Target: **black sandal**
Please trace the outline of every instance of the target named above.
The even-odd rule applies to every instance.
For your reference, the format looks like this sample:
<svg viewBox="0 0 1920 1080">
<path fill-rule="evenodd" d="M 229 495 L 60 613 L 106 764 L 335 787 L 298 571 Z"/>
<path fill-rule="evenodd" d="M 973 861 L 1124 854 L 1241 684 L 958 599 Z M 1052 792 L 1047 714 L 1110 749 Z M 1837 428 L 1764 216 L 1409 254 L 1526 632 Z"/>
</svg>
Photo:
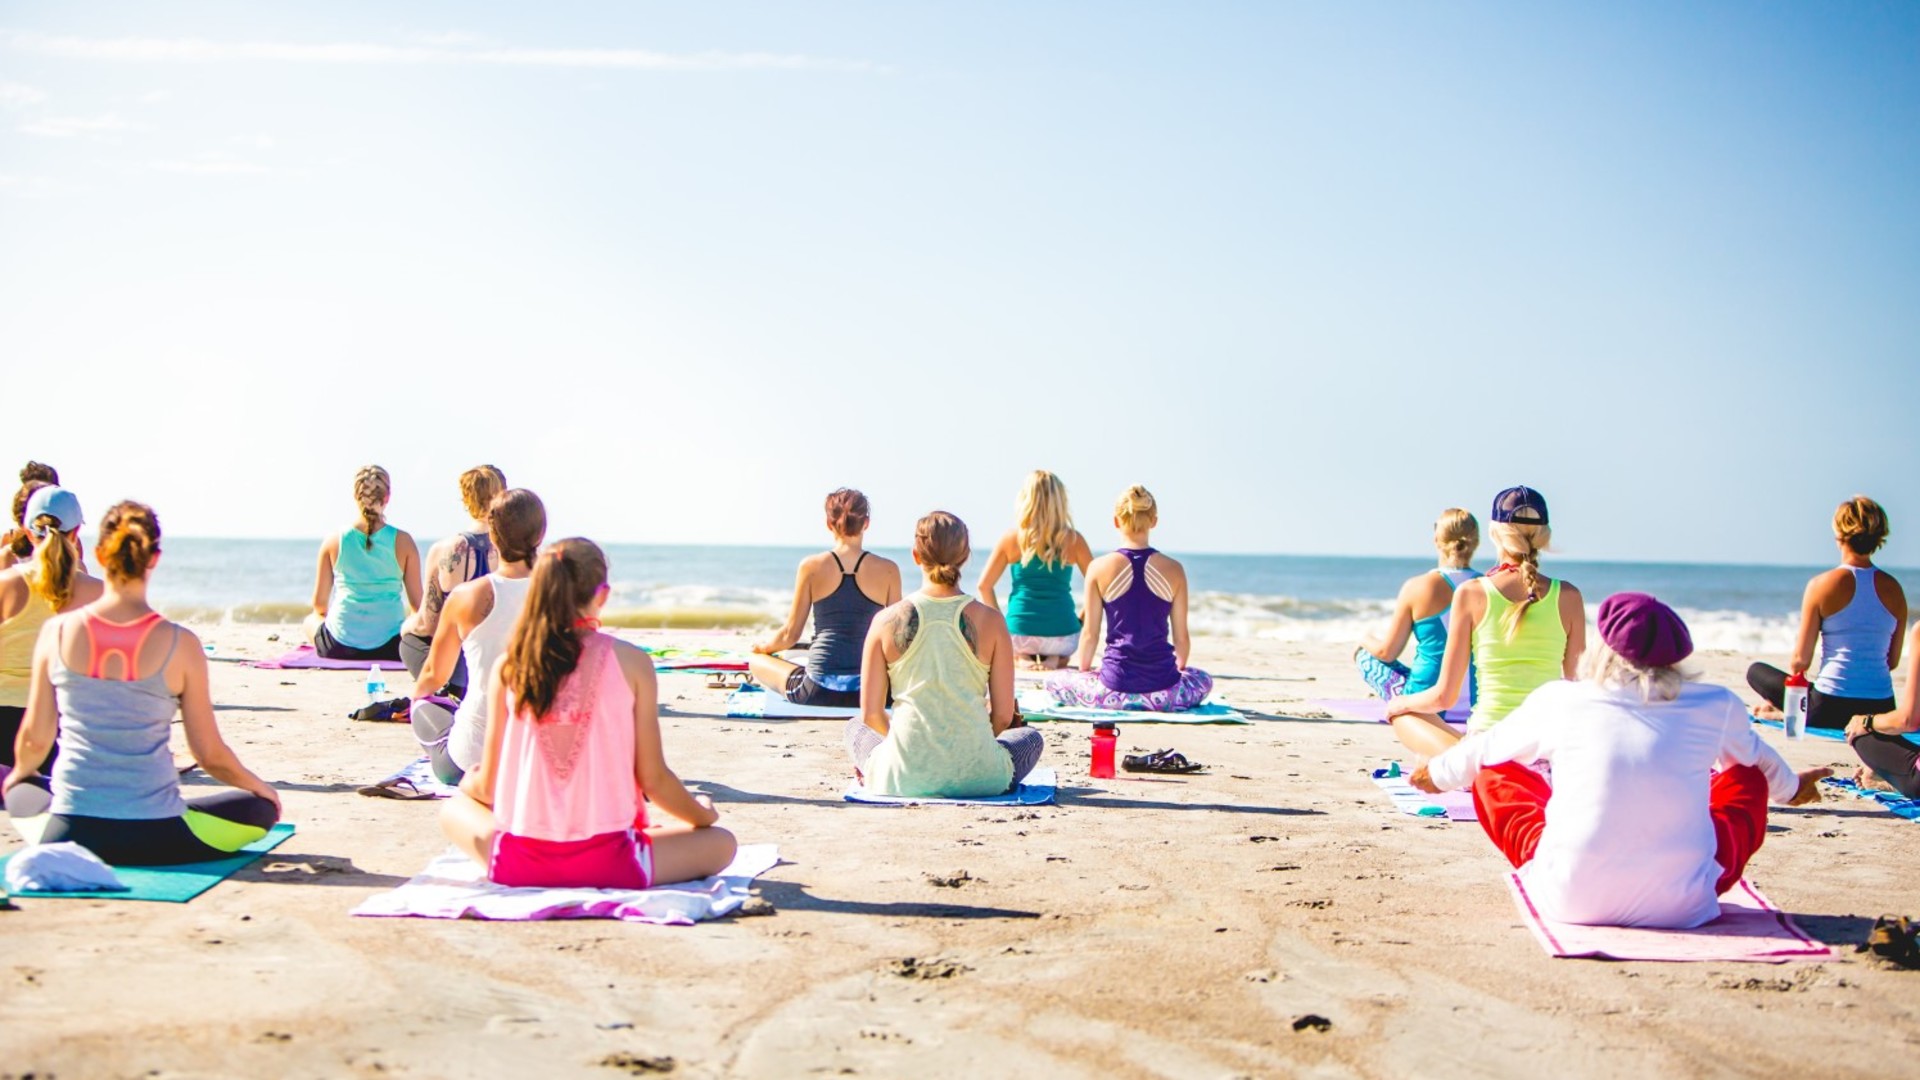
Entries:
<svg viewBox="0 0 1920 1080">
<path fill-rule="evenodd" d="M 1130 772 L 1189 774 L 1200 772 L 1206 767 L 1202 764 L 1191 762 L 1181 754 L 1169 748 L 1140 755 L 1128 755 L 1123 758 L 1122 765 L 1124 770 Z"/>
</svg>

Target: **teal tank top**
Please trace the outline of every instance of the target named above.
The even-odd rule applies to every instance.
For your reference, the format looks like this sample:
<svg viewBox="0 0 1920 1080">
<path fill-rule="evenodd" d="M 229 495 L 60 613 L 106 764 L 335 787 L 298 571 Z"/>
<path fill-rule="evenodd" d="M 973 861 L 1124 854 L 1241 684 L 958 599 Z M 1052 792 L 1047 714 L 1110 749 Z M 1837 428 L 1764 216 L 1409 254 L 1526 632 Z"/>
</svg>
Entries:
<svg viewBox="0 0 1920 1080">
<path fill-rule="evenodd" d="M 1409 669 L 1405 693 L 1421 692 L 1437 684 L 1441 675 L 1450 619 L 1450 606 L 1432 616 L 1415 621 L 1412 626 L 1415 654 Z M 1443 568 L 1436 569 L 1456 589 L 1465 581 L 1481 576 L 1479 572 L 1468 568 Z M 1474 676 L 1470 665 L 1469 683 L 1471 688 Z M 1473 695 L 1470 688 L 1470 701 Z"/>
<path fill-rule="evenodd" d="M 373 534 L 371 549 L 367 546 L 365 533 L 353 528 L 341 533 L 335 568 L 334 590 L 326 619 L 327 628 L 337 642 L 358 649 L 379 649 L 399 634 L 404 615 L 401 571 L 395 552 L 397 529 L 387 524 Z"/>
<path fill-rule="evenodd" d="M 1035 555 L 1010 566 L 1010 591 L 1006 614 L 1010 634 L 1037 637 L 1062 637 L 1081 633 L 1081 622 L 1075 612 L 1072 590 L 1073 565 L 1063 560 L 1054 566 L 1049 566 Z"/>
</svg>

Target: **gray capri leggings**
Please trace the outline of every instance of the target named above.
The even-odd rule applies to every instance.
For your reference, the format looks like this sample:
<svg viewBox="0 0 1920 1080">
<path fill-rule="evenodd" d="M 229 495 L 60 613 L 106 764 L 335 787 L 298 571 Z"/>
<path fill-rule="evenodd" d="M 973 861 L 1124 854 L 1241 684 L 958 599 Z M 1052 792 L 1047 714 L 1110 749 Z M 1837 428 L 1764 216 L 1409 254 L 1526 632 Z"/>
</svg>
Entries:
<svg viewBox="0 0 1920 1080">
<path fill-rule="evenodd" d="M 1012 759 L 1012 786 L 1017 786 L 1036 766 L 1044 749 L 1044 739 L 1038 731 L 1030 727 L 1010 728 L 995 738 Z M 859 716 L 850 719 L 844 733 L 844 739 L 847 750 L 856 768 L 864 774 L 870 754 L 884 741 L 884 737 L 866 725 Z"/>
</svg>

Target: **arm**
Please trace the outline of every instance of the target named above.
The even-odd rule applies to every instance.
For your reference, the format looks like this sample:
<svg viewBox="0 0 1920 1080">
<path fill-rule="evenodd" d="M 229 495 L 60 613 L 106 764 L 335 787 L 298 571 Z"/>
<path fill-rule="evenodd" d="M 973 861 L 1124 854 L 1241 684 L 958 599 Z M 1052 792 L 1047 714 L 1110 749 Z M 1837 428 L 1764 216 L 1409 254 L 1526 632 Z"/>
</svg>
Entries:
<svg viewBox="0 0 1920 1080">
<path fill-rule="evenodd" d="M 487 733 L 481 761 L 475 769 L 465 774 L 459 786 L 461 792 L 482 805 L 489 807 L 493 806 L 495 781 L 506 728 L 506 710 L 502 674 L 504 657 L 495 662 L 487 677 L 489 687 Z"/>
<path fill-rule="evenodd" d="M 470 631 L 474 604 L 472 590 L 462 585 L 448 598 L 431 643 L 429 654 L 416 681 L 411 697 L 417 700 L 438 692 L 445 685 L 456 669 L 463 640 Z"/>
<path fill-rule="evenodd" d="M 1428 793 L 1469 787 L 1482 768 L 1509 762 L 1525 764 L 1552 759 L 1550 737 L 1555 720 L 1552 694 L 1537 691 L 1497 725 L 1488 730 L 1470 735 L 1410 775 L 1409 784 Z"/>
<path fill-rule="evenodd" d="M 1382 636 L 1368 636 L 1361 644 L 1377 659 L 1384 663 L 1390 663 L 1398 659 L 1411 637 L 1414 622 L 1413 611 L 1413 594 L 1421 579 L 1416 578 L 1404 584 L 1399 593 L 1386 633 Z"/>
<path fill-rule="evenodd" d="M 197 636 L 177 625 L 173 631 L 185 640 L 174 651 L 171 666 L 180 680 L 180 714 L 187 743 L 195 761 L 212 777 L 232 787 L 261 797 L 280 807 L 276 791 L 248 769 L 223 739 L 218 729 L 211 699 L 207 660 Z"/>
<path fill-rule="evenodd" d="M 1578 589 L 1562 580 L 1559 598 L 1559 613 L 1566 635 L 1566 643 L 1563 658 L 1563 678 L 1569 681 L 1578 680 L 1577 668 L 1585 647 L 1586 622 L 1583 596 Z"/>
<path fill-rule="evenodd" d="M 1815 644 L 1823 619 L 1821 611 L 1824 590 L 1820 586 L 1825 575 L 1821 575 L 1810 582 L 1803 596 L 1802 613 L 1795 646 L 1789 662 L 1789 673 L 1804 674 L 1812 665 Z"/>
<path fill-rule="evenodd" d="M 1895 617 L 1896 625 L 1889 647 L 1888 662 L 1889 670 L 1897 669 L 1901 658 L 1903 637 L 1901 627 L 1905 627 L 1909 612 L 1903 591 L 1890 575 L 1883 573 L 1877 576 L 1892 583 L 1892 602 L 1884 604 Z"/>
<path fill-rule="evenodd" d="M 635 778 L 646 799 L 658 809 L 696 828 L 712 826 L 720 816 L 708 800 L 695 799 L 665 761 L 657 714 L 657 679 L 650 657 L 636 647 L 617 641 L 614 646 L 623 674 L 627 679 L 634 695 L 633 721 L 635 728 Z"/>
<path fill-rule="evenodd" d="M 975 592 L 980 603 L 996 611 L 1000 610 L 996 590 L 999 578 L 1011 561 L 1008 552 L 1010 542 L 1017 545 L 1017 538 L 1010 532 L 997 543 L 979 577 Z"/>
<path fill-rule="evenodd" d="M 417 611 L 421 608 L 423 595 L 421 560 L 415 541 L 407 531 L 399 531 L 395 541 L 396 557 L 400 565 L 406 598 L 410 611 Z"/>
<path fill-rule="evenodd" d="M 1177 668 L 1183 671 L 1187 670 L 1191 649 L 1191 641 L 1188 625 L 1188 611 L 1189 589 L 1183 566 L 1169 559 L 1174 573 L 1170 575 L 1174 593 L 1169 614 L 1171 629 L 1171 636 Z"/>
<path fill-rule="evenodd" d="M 804 559 L 797 570 L 789 614 L 783 626 L 768 640 L 752 645 L 752 652 L 771 655 L 793 646 L 798 640 L 808 614 L 811 600 L 809 587 L 810 567 Z"/>
<path fill-rule="evenodd" d="M 1074 661 L 1074 667 L 1081 671 L 1092 671 L 1093 657 L 1096 649 L 1100 643 L 1104 613 L 1101 586 L 1094 573 L 1088 573 L 1086 577 L 1085 606 L 1081 639 Z"/>
<path fill-rule="evenodd" d="M 1014 668 L 1011 638 L 1004 617 L 999 612 L 980 606 L 964 614 L 973 619 L 989 655 L 982 657 L 989 665 L 988 703 L 991 728 L 996 736 L 1009 729 L 1016 712 Z"/>
<path fill-rule="evenodd" d="M 324 618 L 327 614 L 333 585 L 336 537 L 332 537 L 322 543 L 319 552 L 312 603 L 313 614 Z"/>
<path fill-rule="evenodd" d="M 50 677 L 51 659 L 58 647 L 60 619 L 51 619 L 44 625 L 35 645 L 27 707 L 14 744 L 15 765 L 1 790 L 9 789 L 36 773 L 50 751 L 57 732 L 56 700 Z"/>
<path fill-rule="evenodd" d="M 1438 682 L 1427 690 L 1394 698 L 1386 707 L 1388 719 L 1411 713 L 1438 714 L 1456 702 L 1466 681 L 1471 660 L 1472 638 L 1479 617 L 1485 606 L 1482 579 L 1475 579 L 1462 584 L 1455 592 L 1449 619 L 1449 629 Z"/>
<path fill-rule="evenodd" d="M 1778 752 L 1761 740 L 1744 704 L 1728 690 L 1725 694 L 1725 711 L 1718 762 L 1722 769 L 1732 765 L 1756 766 L 1766 777 L 1770 797 L 1777 803 L 1795 806 L 1820 802 L 1819 780 L 1831 775 L 1833 769 L 1821 767 L 1797 774 Z"/>
<path fill-rule="evenodd" d="M 872 622 L 863 647 L 860 695 L 862 721 L 868 727 L 883 736 L 890 730 L 886 707 L 890 692 L 885 641 L 896 632 L 895 623 L 900 615 L 896 605 L 883 610 Z"/>
</svg>

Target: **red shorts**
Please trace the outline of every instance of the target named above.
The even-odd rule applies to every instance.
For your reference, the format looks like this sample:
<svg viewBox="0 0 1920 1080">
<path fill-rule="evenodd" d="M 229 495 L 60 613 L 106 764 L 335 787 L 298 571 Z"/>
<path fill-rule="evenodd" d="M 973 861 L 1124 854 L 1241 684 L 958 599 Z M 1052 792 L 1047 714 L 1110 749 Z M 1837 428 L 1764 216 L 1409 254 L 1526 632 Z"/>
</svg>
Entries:
<svg viewBox="0 0 1920 1080">
<path fill-rule="evenodd" d="M 502 831 L 495 833 L 488 878 L 496 884 L 512 887 L 644 889 L 652 885 L 651 839 L 642 831 L 629 829 L 602 834 L 579 841 L 552 841 L 519 836 Z"/>
</svg>

